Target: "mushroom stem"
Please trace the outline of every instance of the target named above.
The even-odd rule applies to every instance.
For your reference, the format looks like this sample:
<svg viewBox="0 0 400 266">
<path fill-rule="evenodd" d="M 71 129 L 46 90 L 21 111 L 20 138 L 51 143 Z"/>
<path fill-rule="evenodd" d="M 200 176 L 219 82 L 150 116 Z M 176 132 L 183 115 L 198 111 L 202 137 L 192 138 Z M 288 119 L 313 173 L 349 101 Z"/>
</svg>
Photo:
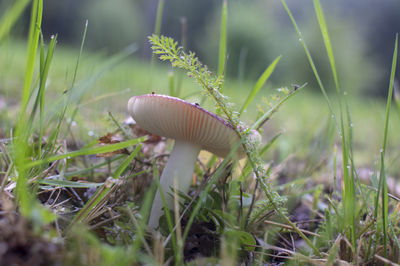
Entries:
<svg viewBox="0 0 400 266">
<path fill-rule="evenodd" d="M 174 179 L 177 179 L 177 190 L 186 193 L 188 192 L 192 178 L 196 161 L 201 148 L 200 146 L 189 142 L 190 141 L 175 140 L 174 146 L 167 163 L 160 178 L 160 185 L 165 195 L 166 205 L 170 210 L 173 206 L 173 197 Z M 151 229 L 156 229 L 159 224 L 159 219 L 162 214 L 163 203 L 162 203 L 160 191 L 157 190 L 153 203 L 148 224 Z"/>
</svg>

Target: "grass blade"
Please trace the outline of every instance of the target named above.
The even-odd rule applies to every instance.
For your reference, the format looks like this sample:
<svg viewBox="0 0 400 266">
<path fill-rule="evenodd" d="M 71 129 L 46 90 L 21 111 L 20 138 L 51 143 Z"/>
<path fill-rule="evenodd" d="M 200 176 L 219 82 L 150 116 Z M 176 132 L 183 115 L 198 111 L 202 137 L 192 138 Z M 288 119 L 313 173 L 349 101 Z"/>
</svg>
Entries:
<svg viewBox="0 0 400 266">
<path fill-rule="evenodd" d="M 44 179 L 39 181 L 40 184 L 53 186 L 62 187 L 81 188 L 88 188 L 97 187 L 102 185 L 105 183 L 99 183 L 81 182 L 77 182 L 65 180 L 54 180 Z"/>
<path fill-rule="evenodd" d="M 27 172 L 25 167 L 25 163 L 27 155 L 28 140 L 31 129 L 27 126 L 26 119 L 26 109 L 31 91 L 31 84 L 33 76 L 39 38 L 42 18 L 43 2 L 42 0 L 35 0 L 32 4 L 30 27 L 28 42 L 28 51 L 25 74 L 25 77 L 23 89 L 20 110 L 16 127 L 16 136 L 13 142 L 15 153 L 15 165 L 17 173 L 16 193 L 19 200 L 22 214 L 26 217 L 32 218 L 33 212 L 36 210 L 40 210 L 40 206 L 36 200 L 34 194 L 29 190 Z"/>
<path fill-rule="evenodd" d="M 43 66 L 40 72 L 40 77 L 39 88 L 35 104 L 36 107 L 38 102 L 39 105 L 39 156 L 41 156 L 42 140 L 44 132 L 44 116 L 45 94 L 45 87 L 48 76 L 49 71 L 55 48 L 57 37 L 58 36 L 52 36 L 49 46 L 48 51 L 46 58 L 43 63 Z M 33 114 L 34 115 L 36 111 L 35 109 L 31 112 L 31 117 Z M 32 116 L 30 122 L 31 124 L 33 120 L 34 120 Z"/>
<path fill-rule="evenodd" d="M 79 53 L 77 59 L 77 63 L 76 61 L 73 77 L 71 83 L 70 91 L 75 85 L 76 79 L 81 56 L 82 56 L 84 45 L 86 38 L 87 31 L 88 27 L 88 20 L 86 20 L 83 33 L 81 42 L 80 47 Z"/>
<path fill-rule="evenodd" d="M 24 11 L 27 6 L 31 1 L 29 0 L 17 0 L 9 10 L 5 13 L 0 21 L 0 42 L 8 35 L 11 29 L 15 23 Z"/>
<path fill-rule="evenodd" d="M 75 85 L 80 59 L 83 52 L 84 42 L 85 42 L 88 24 L 88 22 L 86 19 L 83 35 L 81 42 L 80 49 L 75 66 L 73 77 L 72 79 L 70 88 L 65 91 L 64 93 L 69 93 L 69 96 L 60 113 L 58 118 L 58 122 L 56 127 L 53 131 L 49 138 L 49 144 L 50 142 L 49 149 L 51 151 L 53 151 L 56 145 L 56 143 L 61 127 L 62 122 L 64 118 L 72 97 L 72 91 Z M 68 130 L 70 129 L 73 119 L 71 119 L 71 121 L 68 125 Z"/>
<path fill-rule="evenodd" d="M 339 90 L 336 92 L 340 93 L 340 89 L 339 84 L 336 68 L 332 47 L 325 20 L 321 5 L 320 4 L 319 0 L 313 0 L 314 4 L 315 12 L 317 16 L 318 21 L 322 35 L 325 46 L 327 52 L 331 67 L 334 80 L 336 89 Z"/>
<path fill-rule="evenodd" d="M 343 172 L 344 186 L 342 198 L 343 197 L 345 230 L 348 228 L 350 229 L 350 238 L 353 246 L 356 247 L 356 220 L 355 222 L 356 212 L 353 210 L 356 210 L 356 193 L 355 167 L 353 162 L 352 139 L 352 130 L 349 106 L 345 97 L 343 106 L 342 95 L 338 79 L 333 51 L 321 5 L 319 0 L 313 0 L 316 14 L 326 50 L 329 60 L 339 102 L 340 114 L 340 126 L 341 130 L 339 133 L 342 138 L 341 145 L 342 143 Z M 345 108 L 346 110 L 346 121 L 343 113 Z"/>
<path fill-rule="evenodd" d="M 269 78 L 272 73 L 274 70 L 277 64 L 281 58 L 281 56 L 279 56 L 271 63 L 259 78 L 252 89 L 245 102 L 239 112 L 239 114 L 241 114 L 245 111 L 252 101 L 256 95 Z"/>
<path fill-rule="evenodd" d="M 162 22 L 165 0 L 159 0 L 158 3 L 157 8 L 156 19 L 154 29 L 154 34 L 159 35 L 160 35 L 161 31 Z M 153 72 L 153 66 L 156 58 L 154 54 L 152 54 L 151 61 L 151 66 Z"/>
<path fill-rule="evenodd" d="M 286 0 L 281 0 L 281 2 L 285 9 L 290 19 L 291 20 L 297 34 L 305 52 L 308 60 L 319 85 L 319 86 L 328 105 L 331 114 L 333 119 L 335 120 L 336 125 L 338 125 L 337 123 L 335 114 L 330 100 L 328 96 L 324 86 L 319 75 L 315 65 L 308 48 L 305 42 L 297 24 L 292 14 L 285 1 Z"/>
<path fill-rule="evenodd" d="M 377 197 L 379 197 L 379 191 L 382 191 L 382 222 L 383 230 L 382 228 L 384 239 L 383 237 L 384 243 L 384 254 L 387 259 L 388 257 L 387 251 L 388 249 L 388 192 L 386 179 L 385 164 L 385 157 L 387 142 L 388 131 L 390 112 L 391 103 L 393 95 L 394 80 L 395 76 L 397 60 L 398 48 L 398 34 L 396 34 L 394 51 L 393 54 L 392 64 L 387 102 L 386 109 L 386 113 L 384 131 L 383 144 L 381 152 L 380 151 L 381 157 L 381 165 L 380 174 L 379 187 Z"/>
<path fill-rule="evenodd" d="M 75 151 L 69 153 L 51 156 L 47 158 L 40 160 L 34 161 L 30 163 L 26 164 L 26 168 L 28 168 L 46 163 L 67 158 L 71 158 L 84 155 L 90 155 L 110 152 L 129 147 L 130 146 L 138 144 L 146 140 L 146 137 L 143 137 L 139 138 L 126 141 L 108 145 L 98 147 L 90 148 L 85 148 Z"/>
<path fill-rule="evenodd" d="M 160 35 L 161 31 L 162 22 L 164 6 L 165 0 L 159 0 L 158 3 L 156 17 L 155 27 L 154 30 L 154 34 L 159 35 Z"/>
<path fill-rule="evenodd" d="M 28 48 L 27 63 L 26 67 L 24 84 L 23 89 L 21 105 L 21 111 L 24 115 L 28 101 L 31 88 L 31 84 L 33 76 L 34 71 L 34 67 L 39 38 L 40 34 L 40 29 L 42 20 L 43 4 L 43 0 L 35 0 L 32 5 L 32 9 L 30 26 L 28 42 Z"/>
<path fill-rule="evenodd" d="M 345 123 L 343 113 L 342 100 L 341 102 L 342 95 L 341 95 L 333 53 L 322 9 L 318 1 L 314 1 L 315 10 L 327 52 L 335 82 L 336 89 L 338 94 L 340 106 L 340 127 L 337 122 L 335 114 L 331 103 L 321 80 L 310 53 L 294 18 L 284 0 L 281 1 L 289 16 L 299 37 L 300 42 L 301 42 L 311 67 L 330 110 L 332 118 L 334 119 L 336 127 L 338 128 L 341 139 L 342 147 L 343 168 L 344 190 L 342 190 L 343 195 L 342 195 L 344 207 L 344 230 L 350 229 L 350 238 L 354 247 L 356 243 L 355 232 L 355 179 L 354 174 L 355 168 L 350 158 L 352 153 L 351 150 L 351 140 L 352 130 L 350 124 L 350 113 L 347 109 L 347 123 Z"/>
</svg>

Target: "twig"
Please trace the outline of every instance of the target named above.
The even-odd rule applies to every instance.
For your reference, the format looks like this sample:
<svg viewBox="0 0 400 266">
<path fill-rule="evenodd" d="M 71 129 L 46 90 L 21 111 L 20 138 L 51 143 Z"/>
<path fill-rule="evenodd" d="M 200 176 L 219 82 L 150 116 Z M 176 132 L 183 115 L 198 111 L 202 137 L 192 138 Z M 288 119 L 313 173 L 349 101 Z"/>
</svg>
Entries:
<svg viewBox="0 0 400 266">
<path fill-rule="evenodd" d="M 126 210 L 129 216 L 133 222 L 135 227 L 138 228 L 139 228 L 139 225 L 135 217 L 131 211 L 127 206 L 126 209 Z M 144 235 L 141 235 L 142 239 L 141 239 L 144 246 L 144 247 L 149 255 L 153 254 L 152 253 L 152 252 L 146 241 L 143 236 Z"/>
<path fill-rule="evenodd" d="M 393 266 L 400 266 L 400 265 L 385 258 L 376 254 L 373 256 L 378 260 L 388 265 Z"/>
<path fill-rule="evenodd" d="M 265 220 L 264 223 L 277 226 L 290 230 L 294 231 L 292 226 L 287 225 L 271 221 Z M 306 230 L 298 228 L 300 229 L 297 229 L 306 234 L 312 235 L 318 237 L 320 237 L 320 235 L 316 233 Z"/>
<path fill-rule="evenodd" d="M 92 230 L 110 222 L 117 219 L 121 217 L 121 216 L 122 215 L 118 214 L 112 217 L 102 221 L 89 227 L 89 230 Z"/>
</svg>

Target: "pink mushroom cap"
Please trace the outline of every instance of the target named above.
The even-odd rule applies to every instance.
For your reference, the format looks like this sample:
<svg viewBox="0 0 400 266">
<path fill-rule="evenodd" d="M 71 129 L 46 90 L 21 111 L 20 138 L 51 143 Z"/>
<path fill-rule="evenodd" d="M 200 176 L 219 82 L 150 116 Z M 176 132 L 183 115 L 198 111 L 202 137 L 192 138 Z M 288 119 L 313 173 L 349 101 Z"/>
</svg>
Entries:
<svg viewBox="0 0 400 266">
<path fill-rule="evenodd" d="M 154 134 L 177 140 L 184 140 L 201 146 L 201 148 L 221 157 L 225 157 L 229 154 L 231 150 L 240 140 L 232 125 L 219 116 L 208 111 L 196 104 L 190 103 L 175 97 L 156 94 L 146 94 L 148 95 L 135 96 L 130 99 L 128 103 L 128 111 L 140 127 Z M 259 132 L 255 131 L 251 133 L 251 138 L 260 138 Z M 238 154 L 241 158 L 245 155 L 241 146 L 238 150 Z"/>
</svg>

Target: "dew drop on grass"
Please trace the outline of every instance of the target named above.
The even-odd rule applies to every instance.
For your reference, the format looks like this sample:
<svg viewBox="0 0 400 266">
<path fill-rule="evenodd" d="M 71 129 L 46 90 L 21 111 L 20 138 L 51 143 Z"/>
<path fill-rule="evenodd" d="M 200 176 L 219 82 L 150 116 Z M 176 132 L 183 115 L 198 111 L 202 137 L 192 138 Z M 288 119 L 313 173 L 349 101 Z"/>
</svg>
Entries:
<svg viewBox="0 0 400 266">
<path fill-rule="evenodd" d="M 94 132 L 90 130 L 89 132 L 88 130 L 88 135 L 90 136 L 94 136 Z"/>
<path fill-rule="evenodd" d="M 384 152 L 383 151 L 383 149 L 380 149 L 380 153 Z"/>
<path fill-rule="evenodd" d="M 350 127 L 353 127 L 355 125 L 352 123 L 351 122 Z"/>
<path fill-rule="evenodd" d="M 347 169 L 350 169 L 350 165 L 347 165 Z"/>
<path fill-rule="evenodd" d="M 72 127 L 78 126 L 77 125 L 76 121 L 72 121 L 71 124 Z"/>
</svg>

